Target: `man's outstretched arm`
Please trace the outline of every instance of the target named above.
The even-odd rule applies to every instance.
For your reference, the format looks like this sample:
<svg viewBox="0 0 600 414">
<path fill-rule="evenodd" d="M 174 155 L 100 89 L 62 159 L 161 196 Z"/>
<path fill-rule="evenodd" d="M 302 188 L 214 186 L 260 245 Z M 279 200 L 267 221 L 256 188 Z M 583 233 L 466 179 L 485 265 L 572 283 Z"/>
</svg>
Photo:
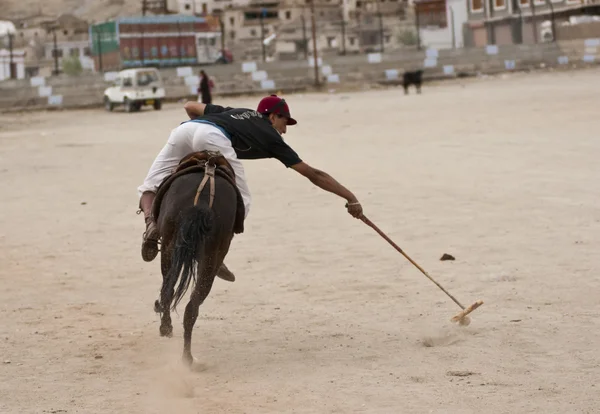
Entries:
<svg viewBox="0 0 600 414">
<path fill-rule="evenodd" d="M 314 184 L 326 191 L 333 193 L 347 200 L 348 204 L 348 211 L 354 218 L 360 218 L 363 212 L 360 204 L 354 194 L 325 172 L 312 167 L 304 162 L 299 163 L 291 166 L 291 168 L 307 178 Z"/>
</svg>

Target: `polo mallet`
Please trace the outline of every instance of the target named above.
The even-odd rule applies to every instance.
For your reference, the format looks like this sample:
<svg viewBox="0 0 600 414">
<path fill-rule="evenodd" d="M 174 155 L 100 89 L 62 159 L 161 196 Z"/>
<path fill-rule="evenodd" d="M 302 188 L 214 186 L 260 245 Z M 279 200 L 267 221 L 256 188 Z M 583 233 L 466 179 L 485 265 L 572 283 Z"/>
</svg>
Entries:
<svg viewBox="0 0 600 414">
<path fill-rule="evenodd" d="M 372 228 L 382 237 L 407 259 L 429 279 L 447 295 L 463 310 L 451 318 L 451 322 L 458 322 L 460 325 L 465 326 L 470 324 L 470 318 L 466 315 L 468 315 L 482 305 L 484 301 L 479 300 L 467 307 L 463 306 L 460 302 L 447 291 L 415 262 L 398 246 L 388 237 L 373 223 L 364 215 L 360 218 L 363 222 Z"/>
</svg>

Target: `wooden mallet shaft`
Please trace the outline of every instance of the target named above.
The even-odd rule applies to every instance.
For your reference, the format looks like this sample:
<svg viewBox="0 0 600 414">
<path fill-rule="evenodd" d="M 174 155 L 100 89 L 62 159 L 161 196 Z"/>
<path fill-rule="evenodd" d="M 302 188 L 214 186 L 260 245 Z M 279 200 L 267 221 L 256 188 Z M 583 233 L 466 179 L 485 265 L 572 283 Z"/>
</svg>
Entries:
<svg viewBox="0 0 600 414">
<path fill-rule="evenodd" d="M 364 215 L 360 218 L 363 222 L 372 228 L 383 238 L 407 259 L 430 280 L 448 296 L 463 310 L 461 312 L 453 317 L 451 321 L 459 321 L 483 304 L 483 301 L 480 300 L 466 308 L 452 295 L 437 282 L 423 269 L 413 260 L 397 245 L 384 233 Z"/>
</svg>

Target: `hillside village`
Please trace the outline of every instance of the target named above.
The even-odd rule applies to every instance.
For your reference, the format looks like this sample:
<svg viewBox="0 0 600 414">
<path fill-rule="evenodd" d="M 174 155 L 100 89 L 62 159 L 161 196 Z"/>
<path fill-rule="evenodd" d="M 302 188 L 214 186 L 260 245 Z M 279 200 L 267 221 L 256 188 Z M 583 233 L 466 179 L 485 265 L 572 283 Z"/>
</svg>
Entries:
<svg viewBox="0 0 600 414">
<path fill-rule="evenodd" d="M 579 16 L 599 14 L 600 0 L 564 0 L 539 2 L 535 0 L 494 0 L 495 3 L 478 0 L 313 0 L 270 0 L 113 0 L 93 1 L 55 0 L 42 3 L 26 0 L 22 1 L 8 0 L 0 12 L 0 79 L 45 76 L 69 70 L 97 71 L 107 69 L 112 57 L 98 57 L 110 47 L 118 51 L 119 57 L 113 59 L 115 66 L 123 66 L 123 47 L 112 28 L 127 19 L 138 19 L 132 29 L 141 33 L 127 35 L 136 40 L 127 47 L 131 56 L 138 52 L 139 58 L 131 62 L 145 64 L 167 65 L 167 58 L 175 56 L 170 62 L 182 61 L 185 54 L 187 64 L 206 64 L 238 62 L 253 60 L 275 61 L 307 59 L 312 55 L 314 31 L 316 48 L 320 56 L 394 51 L 419 47 L 441 49 L 475 46 L 547 42 L 552 41 L 558 29 L 563 37 L 600 37 L 600 25 L 595 16 Z M 194 45 L 162 44 L 157 31 L 176 39 L 192 34 Z M 583 35 L 575 24 L 582 21 L 589 23 Z"/>
</svg>

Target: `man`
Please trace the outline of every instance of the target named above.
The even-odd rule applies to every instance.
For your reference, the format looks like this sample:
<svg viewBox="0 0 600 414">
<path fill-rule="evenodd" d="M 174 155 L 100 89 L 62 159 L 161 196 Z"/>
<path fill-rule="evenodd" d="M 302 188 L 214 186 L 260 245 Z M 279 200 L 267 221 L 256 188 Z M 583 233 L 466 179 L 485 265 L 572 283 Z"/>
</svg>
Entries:
<svg viewBox="0 0 600 414">
<path fill-rule="evenodd" d="M 197 91 L 200 96 L 198 100 L 199 101 L 205 104 L 209 104 L 212 103 L 212 96 L 211 91 L 213 87 L 213 83 L 204 70 L 200 70 L 200 83 Z"/>
<path fill-rule="evenodd" d="M 309 179 L 313 184 L 346 200 L 346 206 L 349 213 L 356 218 L 362 217 L 362 208 L 355 195 L 326 173 L 312 167 L 300 159 L 297 153 L 285 143 L 281 135 L 286 133 L 287 127 L 298 123 L 291 115 L 289 107 L 285 100 L 275 95 L 271 95 L 261 100 L 256 111 L 243 108 L 233 108 L 195 102 L 187 102 L 184 107 L 190 119 L 172 130 L 167 142 L 153 163 L 144 182 L 138 189 L 140 197 L 140 207 L 144 214 L 146 225 L 142 246 L 142 256 L 144 261 L 152 261 L 158 253 L 158 243 L 159 235 L 155 220 L 151 213 L 152 205 L 158 186 L 172 171 L 183 157 L 192 152 L 207 150 L 218 151 L 228 160 L 235 172 L 236 183 L 244 200 L 246 217 L 250 209 L 251 198 L 240 159 L 254 159 L 275 158 L 285 165 Z M 223 265 L 217 275 L 225 280 L 235 281 L 234 275 Z"/>
</svg>

